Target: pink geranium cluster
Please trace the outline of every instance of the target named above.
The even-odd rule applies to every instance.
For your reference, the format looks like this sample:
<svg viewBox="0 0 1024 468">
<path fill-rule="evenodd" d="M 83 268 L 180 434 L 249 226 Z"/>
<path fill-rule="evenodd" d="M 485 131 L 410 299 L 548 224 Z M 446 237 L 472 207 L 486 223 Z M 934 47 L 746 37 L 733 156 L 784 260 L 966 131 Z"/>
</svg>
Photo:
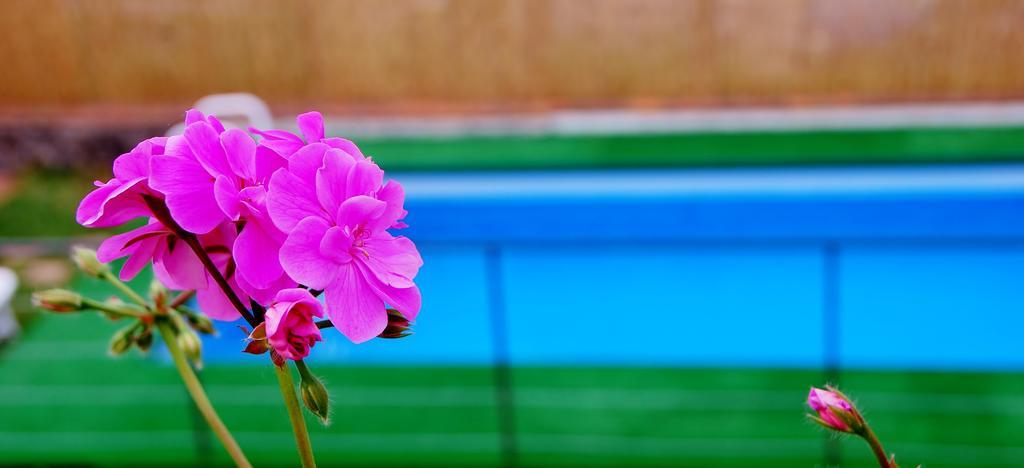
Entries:
<svg viewBox="0 0 1024 468">
<path fill-rule="evenodd" d="M 388 307 L 411 320 L 420 312 L 421 295 L 413 280 L 423 262 L 413 242 L 388 231 L 405 227 L 404 190 L 397 181 L 384 181 L 384 172 L 349 140 L 325 137 L 322 115 L 313 111 L 296 117 L 302 136 L 281 130 L 227 129 L 215 118 L 190 109 L 182 135 L 147 139 L 114 162 L 112 178 L 83 198 L 76 217 L 80 225 L 97 228 L 115 226 L 137 218 L 147 218 L 146 225 L 106 239 L 97 251 L 101 262 L 128 257 L 119 275 L 128 280 L 151 262 L 156 277 L 171 289 L 195 290 L 200 308 L 213 319 L 234 320 L 243 315 L 253 327 L 261 323 L 263 309 L 278 335 L 290 338 L 270 341 L 288 348 L 278 354 L 300 360 L 321 337 L 312 317 L 322 316 L 315 294 L 324 293 L 327 314 L 333 325 L 356 344 L 380 335 L 388 325 Z"/>
</svg>

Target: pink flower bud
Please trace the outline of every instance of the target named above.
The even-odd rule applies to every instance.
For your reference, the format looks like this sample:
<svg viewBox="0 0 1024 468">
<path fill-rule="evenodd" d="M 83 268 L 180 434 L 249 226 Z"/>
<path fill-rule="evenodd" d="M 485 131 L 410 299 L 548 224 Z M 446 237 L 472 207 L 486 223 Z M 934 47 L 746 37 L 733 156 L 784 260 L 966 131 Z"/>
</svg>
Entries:
<svg viewBox="0 0 1024 468">
<path fill-rule="evenodd" d="M 410 330 L 411 324 L 400 312 L 394 309 L 387 309 L 388 317 L 388 323 L 384 331 L 377 336 L 381 338 L 394 339 L 403 338 L 412 334 Z"/>
<path fill-rule="evenodd" d="M 308 355 L 312 346 L 318 341 L 322 341 L 321 332 L 314 321 L 314 317 L 323 317 L 323 308 L 320 302 L 304 289 L 282 289 L 276 296 L 274 301 L 267 310 L 265 316 L 265 331 L 268 343 L 279 356 L 286 359 L 297 360 L 302 359 Z"/>
<path fill-rule="evenodd" d="M 78 311 L 83 309 L 82 296 L 74 292 L 62 289 L 50 289 L 50 290 L 34 292 L 31 299 L 34 306 L 54 312 L 71 312 Z"/>
<path fill-rule="evenodd" d="M 817 416 L 811 416 L 812 419 L 827 428 L 843 432 L 854 433 L 860 431 L 863 426 L 863 420 L 850 401 L 844 395 L 834 388 L 828 386 L 826 390 L 812 387 L 809 393 L 807 402 L 811 409 L 816 412 Z"/>
</svg>

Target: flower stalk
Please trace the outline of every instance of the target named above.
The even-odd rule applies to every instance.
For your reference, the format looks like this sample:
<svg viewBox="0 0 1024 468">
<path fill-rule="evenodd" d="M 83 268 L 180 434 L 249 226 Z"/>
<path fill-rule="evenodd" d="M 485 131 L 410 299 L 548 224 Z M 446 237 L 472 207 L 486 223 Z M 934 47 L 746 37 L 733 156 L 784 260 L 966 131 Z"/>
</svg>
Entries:
<svg viewBox="0 0 1024 468">
<path fill-rule="evenodd" d="M 261 324 L 235 293 L 224 276 L 216 266 L 195 235 L 187 231 L 177 224 L 171 216 L 165 204 L 160 200 L 150 197 L 143 197 L 156 218 L 171 230 L 189 246 L 199 259 L 205 269 L 213 278 L 219 287 L 242 317 L 255 329 Z M 278 366 L 275 362 L 274 366 L 280 388 L 293 430 L 301 462 L 303 467 L 315 467 L 315 462 L 307 429 L 295 391 L 295 386 L 288 365 Z"/>
<path fill-rule="evenodd" d="M 168 291 L 161 283 L 155 282 L 150 285 L 151 302 L 146 300 L 113 274 L 107 265 L 99 262 L 95 251 L 77 246 L 72 253 L 72 259 L 82 272 L 109 283 L 123 295 L 129 298 L 135 304 L 125 303 L 118 299 L 98 301 L 67 290 L 54 290 L 40 291 L 33 294 L 33 303 L 42 308 L 60 313 L 95 310 L 114 320 L 129 319 L 132 323 L 116 332 L 110 341 L 110 352 L 114 355 L 124 354 L 134 345 L 144 352 L 148 351 L 153 339 L 153 327 L 157 329 L 187 390 L 200 412 L 237 466 L 252 467 L 243 452 L 214 409 L 189 362 L 188 353 L 196 364 L 200 366 L 199 353 L 201 342 L 189 324 L 198 329 L 208 328 L 212 332 L 212 325 L 205 316 L 191 311 L 181 312 L 170 306 L 181 307 L 190 295 L 187 291 L 168 303 Z M 190 349 L 182 349 L 183 343 Z"/>
<path fill-rule="evenodd" d="M 295 386 L 290 369 L 285 361 L 283 366 L 274 365 L 280 388 L 293 430 L 301 463 L 304 468 L 310 468 L 316 466 L 306 425 L 295 390 Z"/>
<path fill-rule="evenodd" d="M 161 336 L 188 391 L 200 412 L 238 467 L 252 467 L 243 452 L 214 409 L 208 397 L 202 387 L 196 375 L 190 366 L 184 353 L 178 345 L 174 331 L 169 323 L 164 320 L 158 320 L 157 324 Z"/>
</svg>

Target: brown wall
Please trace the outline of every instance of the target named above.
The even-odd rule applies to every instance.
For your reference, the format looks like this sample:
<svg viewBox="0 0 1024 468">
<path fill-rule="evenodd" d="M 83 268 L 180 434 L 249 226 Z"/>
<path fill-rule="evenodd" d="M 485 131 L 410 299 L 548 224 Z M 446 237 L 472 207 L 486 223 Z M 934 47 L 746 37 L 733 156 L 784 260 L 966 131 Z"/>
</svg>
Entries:
<svg viewBox="0 0 1024 468">
<path fill-rule="evenodd" d="M 328 107 L 412 109 L 618 105 L 715 105 L 1024 97 L 1024 1 L 996 0 L 372 0 L 277 1 L 263 0 L 4 0 L 0 17 L 0 106 L 186 104 L 207 93 L 247 89 L 279 105 L 315 103 Z"/>
</svg>

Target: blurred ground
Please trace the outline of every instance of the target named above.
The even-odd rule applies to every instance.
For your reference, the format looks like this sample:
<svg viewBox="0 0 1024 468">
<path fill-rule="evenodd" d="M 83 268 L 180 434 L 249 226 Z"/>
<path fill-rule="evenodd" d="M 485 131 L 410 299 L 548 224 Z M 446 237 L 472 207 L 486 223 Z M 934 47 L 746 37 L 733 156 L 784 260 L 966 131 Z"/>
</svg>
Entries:
<svg viewBox="0 0 1024 468">
<path fill-rule="evenodd" d="M 332 397 L 332 425 L 326 430 L 314 419 L 307 418 L 318 460 L 323 466 L 496 466 L 511 459 L 528 466 L 815 466 L 837 455 L 851 466 L 865 466 L 872 461 L 859 440 L 843 439 L 835 447 L 826 443 L 828 436 L 800 416 L 807 383 L 824 379 L 820 371 L 768 369 L 619 368 L 611 367 L 527 367 L 512 369 L 513 428 L 502 430 L 492 367 L 342 367 L 317 362 L 314 354 L 310 366 L 328 382 Z M 194 410 L 174 371 L 157 347 L 148 359 L 134 352 L 114 360 L 105 355 L 106 341 L 118 324 L 92 315 L 40 317 L 16 346 L 0 354 L 0 452 L 5 453 L 2 464 L 45 463 L 160 465 L 223 465 L 229 462 Z M 849 371 L 838 376 L 847 388 L 859 389 L 858 398 L 877 431 L 906 464 L 928 459 L 928 466 L 1016 466 L 1024 459 L 1018 435 L 1024 432 L 1024 373 L 873 372 Z M 250 457 L 263 466 L 293 464 L 293 443 L 271 370 L 258 356 L 248 365 L 210 365 L 200 375 L 216 407 Z M 102 284 L 79 278 L 75 287 L 100 297 L 112 292 Z"/>
</svg>

